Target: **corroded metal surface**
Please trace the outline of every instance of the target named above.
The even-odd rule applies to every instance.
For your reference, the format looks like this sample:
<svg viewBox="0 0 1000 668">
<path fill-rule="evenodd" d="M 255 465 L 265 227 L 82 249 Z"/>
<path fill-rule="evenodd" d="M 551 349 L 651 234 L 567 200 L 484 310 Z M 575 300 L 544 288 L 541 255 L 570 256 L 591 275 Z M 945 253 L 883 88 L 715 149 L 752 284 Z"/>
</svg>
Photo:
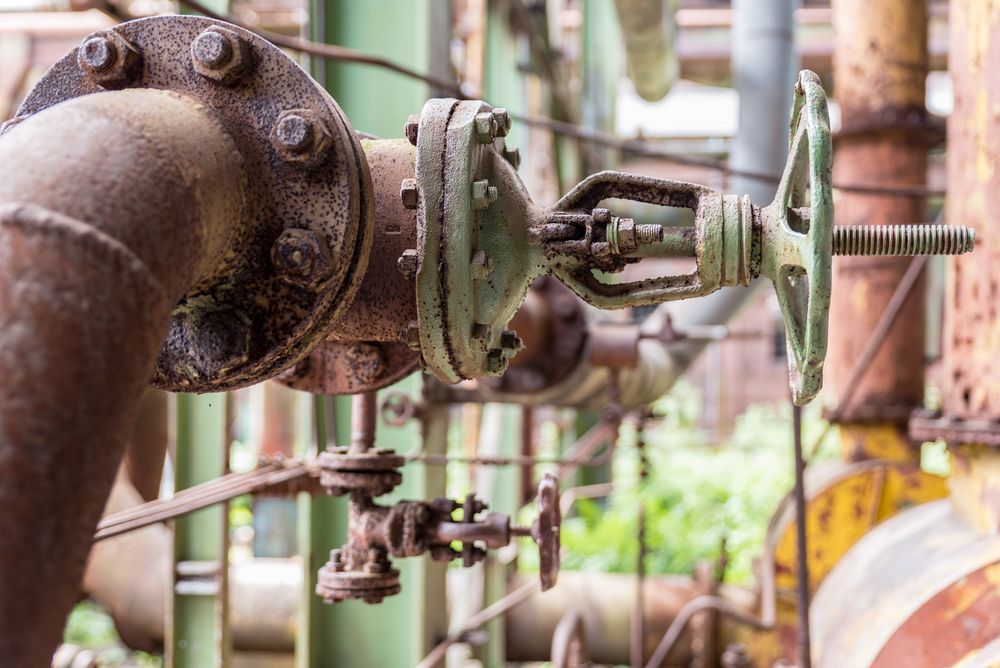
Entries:
<svg viewBox="0 0 1000 668">
<path fill-rule="evenodd" d="M 815 591 L 829 573 L 857 541 L 879 523 L 914 505 L 940 499 L 947 495 L 947 489 L 943 478 L 922 472 L 917 465 L 900 462 L 869 461 L 849 464 L 839 463 L 810 466 L 806 474 L 806 521 L 809 548 L 809 570 L 810 590 Z M 776 585 L 781 589 L 794 590 L 797 579 L 795 574 L 796 552 L 795 544 L 794 505 L 789 497 L 784 499 L 772 517 L 768 531 L 773 547 L 773 563 Z"/>
<path fill-rule="evenodd" d="M 1000 145 L 1000 117 L 990 112 L 1000 104 L 1000 71 L 994 64 L 1000 56 L 1000 17 L 987 3 L 969 0 L 953 3 L 950 17 L 951 45 L 949 68 L 955 91 L 955 106 L 948 122 L 948 216 L 972 226 L 983 240 L 977 253 L 966 261 L 952 263 L 943 335 L 944 357 L 942 400 L 944 416 L 953 420 L 995 422 L 1000 410 L 1000 362 L 996 353 L 1000 339 L 1000 318 L 997 295 L 1000 288 L 1000 247 L 994 241 L 998 228 L 996 212 L 1000 206 L 1000 173 L 995 147 Z M 965 441 L 967 437 L 959 433 L 945 434 L 941 436 L 960 436 L 956 441 Z M 998 441 L 996 426 L 990 443 Z M 973 437 L 966 442 L 986 442 Z M 960 430 L 962 425 L 955 423 L 953 427 Z"/>
<path fill-rule="evenodd" d="M 579 363 L 584 360 L 588 334 L 583 304 L 570 290 L 551 277 L 540 277 L 532 284 L 523 302 L 508 326 L 521 337 L 524 347 L 510 362 L 508 370 L 499 378 L 481 380 L 491 393 L 508 394 L 534 394 L 556 385 L 568 377 Z"/>
<path fill-rule="evenodd" d="M 1000 578 L 1000 539 L 978 533 L 953 514 L 949 500 L 941 500 L 907 510 L 872 530 L 845 555 L 819 588 L 811 608 L 814 637 L 814 659 L 817 666 L 905 666 L 919 668 L 949 666 L 1000 635 L 996 581 Z"/>
<path fill-rule="evenodd" d="M 19 108 L 19 120 L 67 99 L 105 90 L 110 86 L 95 68 L 84 68 L 93 40 L 109 39 L 115 54 L 131 48 L 142 61 L 114 79 L 113 87 L 161 88 L 190 97 L 204 106 L 232 137 L 250 179 L 241 199 L 231 205 L 241 212 L 233 220 L 225 254 L 199 265 L 195 279 L 175 308 L 173 322 L 151 382 L 170 390 L 215 391 L 245 385 L 271 377 L 320 342 L 333 321 L 344 314 L 361 280 L 372 239 L 372 198 L 367 168 L 358 140 L 336 103 L 293 61 L 267 41 L 241 28 L 194 16 L 166 16 L 127 22 L 86 41 L 83 53 L 72 51 L 52 68 Z"/>
<path fill-rule="evenodd" d="M 0 362 L 0 451 L 3 463 L 0 491 L 0 612 L 0 665 L 45 666 L 61 634 L 67 613 L 77 597 L 87 551 L 156 356 L 169 326 L 171 309 L 200 275 L 224 260 L 233 228 L 241 213 L 245 175 L 235 142 L 201 105 L 166 91 L 124 90 L 77 98 L 38 112 L 9 128 L 0 139 Z M 76 68 L 75 57 L 56 68 Z"/>
<path fill-rule="evenodd" d="M 926 181 L 928 147 L 919 128 L 885 123 L 886 119 L 926 119 L 925 84 L 927 73 L 927 4 L 893 0 L 874 3 L 863 0 L 842 0 L 834 5 L 836 98 L 841 107 L 843 131 L 835 146 L 834 181 L 878 185 L 922 186 Z M 854 392 L 852 401 L 842 408 L 842 422 L 882 422 L 905 423 L 907 414 L 923 401 L 924 330 L 923 279 L 904 304 L 895 323 Z M 837 260 L 834 271 L 834 299 L 831 304 L 830 385 L 836 394 L 844 393 L 857 353 L 865 346 L 907 268 L 908 261 L 900 258 L 847 257 Z M 837 226 L 874 225 L 896 225 L 926 221 L 928 215 L 924 198 L 843 191 L 837 194 Z M 950 208 L 956 199 L 949 197 L 949 219 L 966 222 Z"/>
<path fill-rule="evenodd" d="M 416 213 L 404 206 L 399 195 L 402 180 L 413 177 L 415 166 L 415 148 L 405 139 L 392 140 L 363 140 L 362 144 L 370 167 L 374 192 L 374 215 L 373 250 L 357 293 L 350 307 L 334 325 L 327 339 L 307 357 L 281 374 L 277 379 L 295 389 L 323 394 L 351 394 L 384 388 L 417 370 L 421 356 L 406 343 L 406 324 L 417 319 L 415 292 L 412 276 L 408 278 L 401 273 L 399 257 L 417 245 Z"/>
</svg>

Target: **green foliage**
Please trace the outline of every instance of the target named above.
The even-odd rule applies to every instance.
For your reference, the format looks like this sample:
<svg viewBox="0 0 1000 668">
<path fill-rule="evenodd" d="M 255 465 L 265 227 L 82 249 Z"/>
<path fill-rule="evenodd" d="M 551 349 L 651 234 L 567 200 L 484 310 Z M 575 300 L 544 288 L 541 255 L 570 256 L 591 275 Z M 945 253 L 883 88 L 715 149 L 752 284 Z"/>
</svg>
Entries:
<svg viewBox="0 0 1000 668">
<path fill-rule="evenodd" d="M 122 645 L 112 619 L 98 604 L 85 599 L 75 607 L 68 618 L 64 634 L 64 642 L 86 648 L 97 652 L 100 666 L 128 668 L 159 668 L 162 664 L 162 657 L 140 652 L 133 652 Z"/>
<path fill-rule="evenodd" d="M 652 573 L 690 573 L 697 561 L 718 559 L 724 538 L 729 558 L 727 581 L 744 582 L 750 578 L 752 559 L 760 553 L 768 520 L 782 497 L 790 490 L 794 479 L 790 406 L 786 404 L 753 406 L 738 420 L 732 435 L 716 445 L 696 426 L 701 400 L 692 386 L 682 384 L 653 407 L 663 419 L 646 431 L 646 450 L 650 465 L 648 478 L 640 487 L 634 434 L 624 434 L 614 461 L 615 491 L 609 499 L 577 502 L 575 513 L 563 521 L 562 541 L 566 548 L 563 567 L 569 570 L 635 571 L 637 554 L 636 534 L 639 503 L 643 503 L 647 520 L 647 572 Z M 804 416 L 804 442 L 807 449 L 824 430 L 818 407 L 807 409 Z M 835 453 L 835 434 L 831 430 L 820 450 L 820 459 Z"/>
</svg>

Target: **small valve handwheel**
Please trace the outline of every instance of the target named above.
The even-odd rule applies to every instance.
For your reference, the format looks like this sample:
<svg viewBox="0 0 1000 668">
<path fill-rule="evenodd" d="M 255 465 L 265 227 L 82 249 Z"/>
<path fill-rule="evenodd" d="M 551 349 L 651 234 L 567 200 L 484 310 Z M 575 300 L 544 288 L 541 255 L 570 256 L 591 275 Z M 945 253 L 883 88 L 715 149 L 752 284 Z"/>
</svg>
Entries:
<svg viewBox="0 0 1000 668">
<path fill-rule="evenodd" d="M 537 502 L 538 515 L 532 527 L 531 534 L 539 549 L 539 574 L 542 591 L 548 590 L 556 584 L 559 572 L 561 543 L 560 538 L 561 515 L 558 482 L 554 474 L 546 473 L 539 484 Z"/>
<path fill-rule="evenodd" d="M 831 138 L 826 97 L 817 74 L 804 69 L 796 85 L 792 119 L 789 158 L 773 202 L 761 212 L 761 274 L 768 276 L 774 284 L 786 330 L 791 391 L 795 404 L 804 405 L 813 399 L 822 387 L 822 371 L 827 347 L 828 317 L 831 294 L 833 201 L 831 179 Z"/>
</svg>

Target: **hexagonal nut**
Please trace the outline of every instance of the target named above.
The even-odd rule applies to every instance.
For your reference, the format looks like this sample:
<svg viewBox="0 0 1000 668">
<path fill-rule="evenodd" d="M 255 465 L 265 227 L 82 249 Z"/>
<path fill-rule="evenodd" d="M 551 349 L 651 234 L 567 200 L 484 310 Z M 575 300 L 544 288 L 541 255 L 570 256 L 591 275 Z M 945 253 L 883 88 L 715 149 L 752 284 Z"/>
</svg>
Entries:
<svg viewBox="0 0 1000 668">
<path fill-rule="evenodd" d="M 419 207 L 419 189 L 415 179 L 411 178 L 406 178 L 401 181 L 400 190 L 400 195 L 401 201 L 406 209 L 413 210 Z"/>
<path fill-rule="evenodd" d="M 496 136 L 505 137 L 508 133 L 512 124 L 510 116 L 508 112 L 505 108 L 494 108 L 491 112 L 496 122 Z"/>
<path fill-rule="evenodd" d="M 412 280 L 417 274 L 419 266 L 419 257 L 416 249 L 405 249 L 396 262 L 399 270 L 407 280 Z"/>
<path fill-rule="evenodd" d="M 287 283 L 301 287 L 314 286 L 329 278 L 334 271 L 334 263 L 328 246 L 321 236 L 310 230 L 294 228 L 284 230 L 271 247 L 271 261 L 280 278 Z"/>
<path fill-rule="evenodd" d="M 138 78 L 142 70 L 142 57 L 139 50 L 113 29 L 90 34 L 82 41 L 77 53 L 77 62 L 82 71 L 102 87 L 111 89 L 123 87 Z"/>
<path fill-rule="evenodd" d="M 491 143 L 497 135 L 497 120 L 491 112 L 479 112 L 474 119 L 476 138 L 479 143 L 486 144 Z"/>
<path fill-rule="evenodd" d="M 419 117 L 415 115 L 410 115 L 404 127 L 404 135 L 413 146 L 417 145 L 419 126 Z"/>
<path fill-rule="evenodd" d="M 508 163 L 516 170 L 519 169 L 521 162 L 521 155 L 519 149 L 516 147 L 504 147 L 503 156 Z"/>
<path fill-rule="evenodd" d="M 501 334 L 500 341 L 500 345 L 503 350 L 509 354 L 519 351 L 524 347 L 523 341 L 514 330 L 504 330 Z"/>
<path fill-rule="evenodd" d="M 378 379 L 383 373 L 385 369 L 384 356 L 381 349 L 378 345 L 370 343 L 357 343 L 349 348 L 345 355 L 347 366 L 356 378 L 363 383 L 371 383 Z"/>
<path fill-rule="evenodd" d="M 193 68 L 201 76 L 223 85 L 230 86 L 235 84 L 251 71 L 253 63 L 251 47 L 242 37 L 233 31 L 219 26 L 213 26 L 203 31 L 193 40 L 190 49 Z"/>
<path fill-rule="evenodd" d="M 316 112 L 310 109 L 292 109 L 281 112 L 275 122 L 270 135 L 271 142 L 279 156 L 287 162 L 300 164 L 307 167 L 316 167 L 325 161 L 333 147 L 333 140 L 326 124 Z"/>
<path fill-rule="evenodd" d="M 472 182 L 472 201 L 474 208 L 480 209 L 484 209 L 488 207 L 498 199 L 498 190 L 496 186 L 490 185 L 488 180 L 482 179 Z"/>
<path fill-rule="evenodd" d="M 486 362 L 486 369 L 487 375 L 494 376 L 500 376 L 506 371 L 508 364 L 508 360 L 502 349 L 493 349 L 488 352 Z"/>
</svg>

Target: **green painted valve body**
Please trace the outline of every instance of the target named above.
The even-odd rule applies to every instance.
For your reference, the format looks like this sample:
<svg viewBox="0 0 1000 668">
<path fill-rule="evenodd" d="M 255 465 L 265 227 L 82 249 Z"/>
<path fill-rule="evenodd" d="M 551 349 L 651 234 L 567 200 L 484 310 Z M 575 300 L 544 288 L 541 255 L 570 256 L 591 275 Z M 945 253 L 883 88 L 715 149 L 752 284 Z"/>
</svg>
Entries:
<svg viewBox="0 0 1000 668">
<path fill-rule="evenodd" d="M 746 196 L 725 195 L 699 185 L 608 171 L 588 177 L 552 207 L 537 207 L 529 198 L 503 139 L 510 122 L 507 114 L 480 101 L 430 100 L 424 107 L 417 132 L 416 184 L 404 185 L 403 199 L 417 210 L 418 239 L 416 281 L 418 319 L 415 338 L 427 369 L 444 382 L 503 374 L 509 359 L 521 346 L 520 338 L 506 327 L 536 277 L 551 273 L 583 299 L 600 308 L 615 309 L 704 296 L 722 287 L 745 286 L 762 274 L 773 282 L 787 332 L 790 383 L 795 404 L 806 404 L 821 390 L 831 288 L 831 260 L 834 253 L 831 142 L 826 96 L 816 74 L 803 70 L 795 87 L 789 158 L 773 202 L 761 209 Z M 694 210 L 694 228 L 670 228 L 637 224 L 599 207 L 612 198 Z M 697 269 L 690 274 L 658 277 L 637 282 L 609 283 L 599 278 L 643 257 L 696 257 Z M 958 228 L 959 234 L 958 253 L 971 249 L 971 232 Z M 934 251 L 895 243 L 888 250 Z M 841 251 L 851 245 L 846 237 L 837 239 Z M 870 228 L 858 238 L 874 238 Z"/>
</svg>

